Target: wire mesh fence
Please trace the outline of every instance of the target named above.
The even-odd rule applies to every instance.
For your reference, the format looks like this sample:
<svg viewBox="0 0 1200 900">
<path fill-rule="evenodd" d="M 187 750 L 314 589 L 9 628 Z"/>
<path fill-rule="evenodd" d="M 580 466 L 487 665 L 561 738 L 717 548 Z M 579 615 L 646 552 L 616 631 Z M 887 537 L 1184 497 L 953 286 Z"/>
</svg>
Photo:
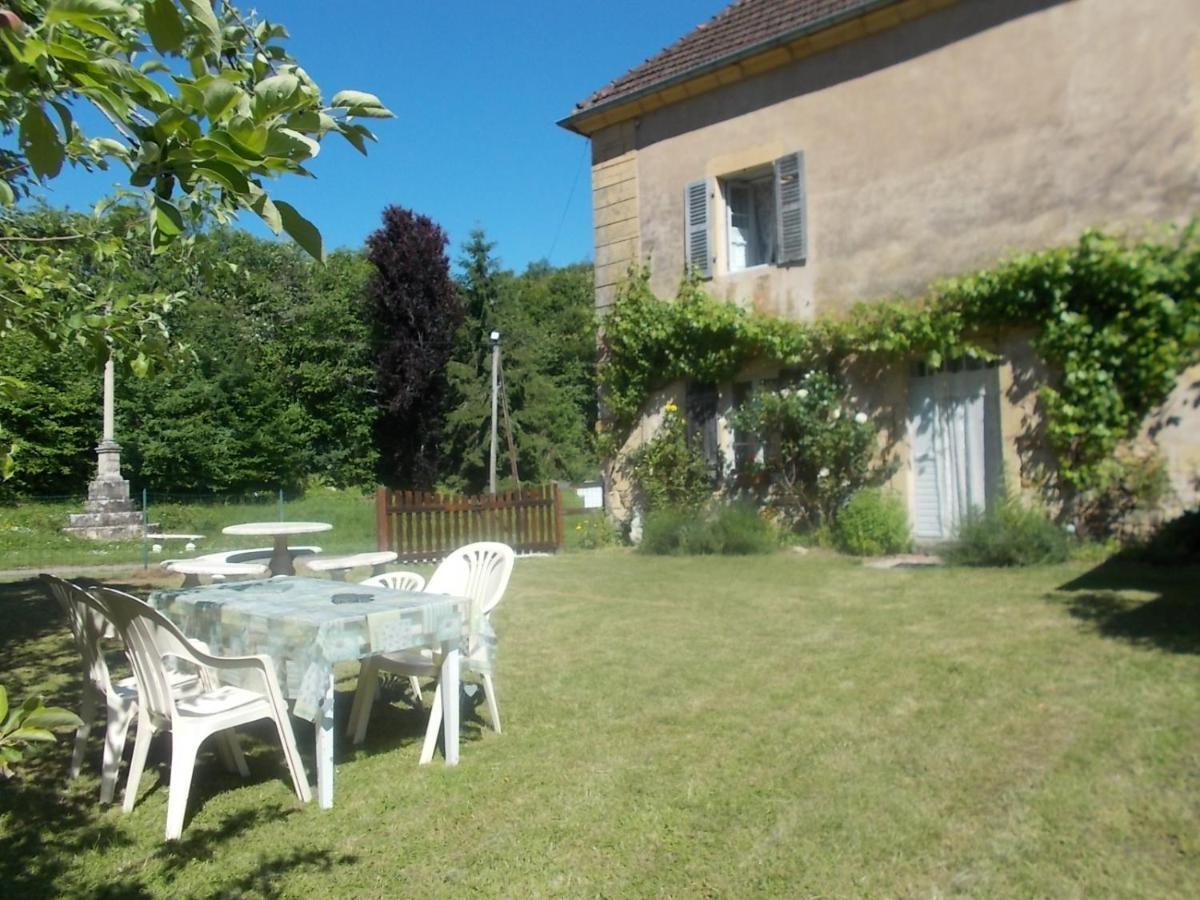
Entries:
<svg viewBox="0 0 1200 900">
<path fill-rule="evenodd" d="M 295 494 L 276 487 L 225 495 L 160 492 L 148 488 L 133 495 L 145 529 L 144 537 L 111 540 L 93 539 L 65 531 L 71 514 L 84 512 L 86 493 L 6 499 L 0 506 L 0 572 L 113 565 L 150 567 L 166 559 L 224 550 L 250 548 L 270 544 L 270 538 L 225 536 L 221 530 L 229 525 L 278 520 L 327 522 L 334 528 L 317 536 L 323 552 L 356 552 L 372 550 L 376 546 L 374 494 L 326 488 Z"/>
</svg>

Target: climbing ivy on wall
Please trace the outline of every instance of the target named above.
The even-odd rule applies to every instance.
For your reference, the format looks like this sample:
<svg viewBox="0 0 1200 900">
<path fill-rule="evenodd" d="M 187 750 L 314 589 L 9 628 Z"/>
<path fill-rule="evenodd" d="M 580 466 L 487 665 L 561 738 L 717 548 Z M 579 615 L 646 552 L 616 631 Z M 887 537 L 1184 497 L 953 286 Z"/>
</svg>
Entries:
<svg viewBox="0 0 1200 900">
<path fill-rule="evenodd" d="M 1060 486 L 1071 493 L 1092 489 L 1120 441 L 1133 436 L 1149 411 L 1165 400 L 1182 370 L 1200 359 L 1200 242 L 1195 225 L 1182 229 L 1166 228 L 1135 242 L 1090 230 L 1073 246 L 1020 254 L 992 268 L 936 284 L 924 298 L 857 305 L 846 318 L 800 323 L 759 315 L 705 295 L 696 282 L 684 283 L 675 302 L 662 302 L 650 292 L 647 271 L 633 271 L 603 323 L 603 354 L 599 379 L 613 439 L 633 425 L 651 391 L 680 378 L 712 383 L 729 379 L 752 360 L 830 371 L 852 356 L 876 355 L 899 360 L 921 355 L 933 365 L 956 355 L 992 356 L 982 341 L 989 332 L 1008 327 L 1032 328 L 1034 349 L 1058 372 L 1056 381 L 1041 388 L 1047 439 L 1057 461 Z"/>
</svg>

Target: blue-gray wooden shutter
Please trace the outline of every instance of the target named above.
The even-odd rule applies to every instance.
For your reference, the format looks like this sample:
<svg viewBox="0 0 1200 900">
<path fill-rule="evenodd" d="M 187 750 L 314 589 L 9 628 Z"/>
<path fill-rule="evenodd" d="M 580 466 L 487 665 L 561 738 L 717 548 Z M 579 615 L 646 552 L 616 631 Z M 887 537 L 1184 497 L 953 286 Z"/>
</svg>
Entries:
<svg viewBox="0 0 1200 900">
<path fill-rule="evenodd" d="M 711 277 L 712 273 L 709 228 L 709 190 L 707 180 L 700 180 L 686 184 L 684 194 L 685 230 L 685 259 L 687 271 L 706 279 Z"/>
<path fill-rule="evenodd" d="M 774 162 L 777 226 L 779 246 L 778 265 L 804 264 L 807 258 L 807 215 L 804 152 L 800 151 L 782 156 Z"/>
</svg>

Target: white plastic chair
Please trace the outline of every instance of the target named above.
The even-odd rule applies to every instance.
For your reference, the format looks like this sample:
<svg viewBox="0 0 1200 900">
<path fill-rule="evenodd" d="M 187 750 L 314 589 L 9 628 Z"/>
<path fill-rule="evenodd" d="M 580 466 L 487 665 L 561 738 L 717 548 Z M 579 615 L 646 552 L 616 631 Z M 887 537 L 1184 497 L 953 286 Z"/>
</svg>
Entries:
<svg viewBox="0 0 1200 900">
<path fill-rule="evenodd" d="M 235 727 L 266 718 L 274 722 L 297 795 L 304 803 L 311 800 L 310 789 L 271 660 L 266 655 L 218 658 L 198 649 L 162 614 L 135 597 L 113 589 L 101 589 L 97 596 L 115 621 L 141 689 L 135 745 L 124 797 L 124 811 L 133 810 L 152 735 L 166 730 L 172 733 L 170 784 L 165 838 L 172 841 L 181 835 L 196 755 L 202 742 L 213 733 L 228 732 L 236 764 L 243 776 L 249 773 L 233 732 Z M 166 658 L 176 658 L 197 667 L 203 690 L 187 697 L 174 697 L 164 663 Z M 240 670 L 257 674 L 261 691 L 219 684 L 215 674 L 223 670 Z"/>
<path fill-rule="evenodd" d="M 359 584 L 383 587 L 395 590 L 420 592 L 425 590 L 426 582 L 425 578 L 418 573 L 407 571 L 399 571 L 380 574 L 364 579 Z"/>
<path fill-rule="evenodd" d="M 436 569 L 426 587 L 427 592 L 470 597 L 472 620 L 477 616 L 488 618 L 503 597 L 513 569 L 515 554 L 511 547 L 497 542 L 478 542 L 456 549 Z M 360 744 L 365 738 L 367 724 L 377 691 L 379 672 L 388 672 L 412 678 L 429 677 L 439 678 L 420 759 L 421 764 L 428 763 L 432 758 L 441 721 L 443 696 L 439 677 L 441 661 L 431 649 L 372 656 L 363 661 L 348 724 L 348 731 L 355 744 Z M 498 734 L 502 731 L 493 678 L 485 669 L 481 674 L 493 728 Z M 460 670 L 472 671 L 472 658 L 478 650 L 472 634 L 467 653 L 460 662 Z"/>
<path fill-rule="evenodd" d="M 86 746 L 101 701 L 107 711 L 101 775 L 100 803 L 112 803 L 129 727 L 137 710 L 138 688 L 136 678 L 132 676 L 113 682 L 104 654 L 103 641 L 116 638 L 116 630 L 102 605 L 82 587 L 52 575 L 42 574 L 38 579 L 66 613 L 75 643 L 83 664 L 83 682 L 80 718 L 84 724 L 77 729 L 69 776 L 72 780 L 80 774 Z M 173 672 L 168 674 L 172 691 L 180 695 L 199 690 L 199 682 L 195 675 Z"/>
<path fill-rule="evenodd" d="M 425 589 L 426 581 L 424 577 L 417 573 L 409 571 L 400 571 L 375 575 L 362 580 L 360 584 L 387 588 L 392 590 L 411 591 L 421 592 Z M 410 676 L 410 687 L 413 697 L 419 704 L 423 705 L 423 699 L 422 690 L 419 678 L 415 676 Z"/>
</svg>

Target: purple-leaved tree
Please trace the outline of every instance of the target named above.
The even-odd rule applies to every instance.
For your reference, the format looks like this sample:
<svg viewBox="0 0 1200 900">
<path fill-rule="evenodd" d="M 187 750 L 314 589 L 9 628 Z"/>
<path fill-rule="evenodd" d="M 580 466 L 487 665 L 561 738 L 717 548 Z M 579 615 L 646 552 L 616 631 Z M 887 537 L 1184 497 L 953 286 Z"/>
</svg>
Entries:
<svg viewBox="0 0 1200 900">
<path fill-rule="evenodd" d="M 440 477 L 440 453 L 446 402 L 446 366 L 463 313 L 446 253 L 447 235 L 433 220 L 398 206 L 388 206 L 382 213 L 383 226 L 367 238 L 367 256 L 375 268 L 370 282 L 379 409 L 376 430 L 380 479 L 387 486 L 410 489 L 430 489 Z"/>
</svg>

